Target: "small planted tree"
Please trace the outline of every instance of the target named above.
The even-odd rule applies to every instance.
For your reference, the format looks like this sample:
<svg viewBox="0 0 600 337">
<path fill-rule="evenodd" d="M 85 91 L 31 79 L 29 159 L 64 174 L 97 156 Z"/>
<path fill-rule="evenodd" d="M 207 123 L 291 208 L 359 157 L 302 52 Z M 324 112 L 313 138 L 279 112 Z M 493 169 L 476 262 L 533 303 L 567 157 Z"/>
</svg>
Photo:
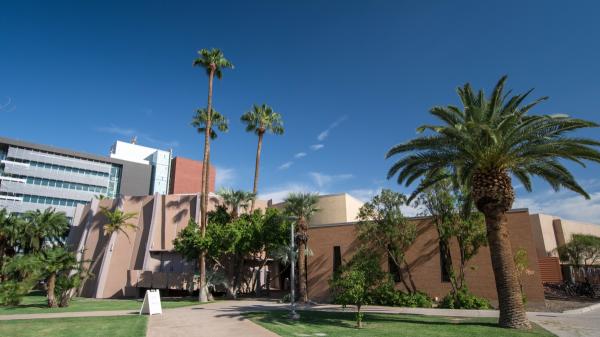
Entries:
<svg viewBox="0 0 600 337">
<path fill-rule="evenodd" d="M 590 283 L 589 280 L 587 271 L 588 267 L 600 263 L 600 238 L 592 235 L 578 234 L 574 234 L 569 242 L 557 248 L 560 260 L 563 262 L 571 264 L 573 267 L 578 268 L 584 267 L 586 270 L 584 274 L 585 280 L 586 283 Z"/>
<path fill-rule="evenodd" d="M 357 252 L 349 262 L 338 271 L 330 282 L 330 286 L 332 291 L 334 302 L 344 305 L 354 305 L 356 308 L 356 328 L 363 328 L 363 322 L 364 314 L 361 310 L 364 305 L 371 304 L 371 299 L 385 278 L 385 273 L 381 271 L 379 257 L 375 252 L 364 249 Z"/>
<path fill-rule="evenodd" d="M 374 250 L 386 253 L 389 259 L 391 265 L 395 267 L 395 275 L 403 284 L 409 292 L 414 293 L 417 291 L 416 286 L 412 280 L 411 272 L 405 256 L 407 250 L 415 241 L 417 234 L 416 225 L 408 221 L 404 216 L 401 208 L 405 205 L 406 199 L 404 195 L 394 192 L 390 190 L 384 189 L 370 201 L 364 204 L 360 209 L 358 217 L 358 237 L 361 242 Z M 409 280 L 407 281 L 402 270 L 405 270 Z"/>
<path fill-rule="evenodd" d="M 72 271 L 78 268 L 78 263 L 75 254 L 62 247 L 53 247 L 53 248 L 46 250 L 40 254 L 41 264 L 42 262 L 43 272 L 46 278 L 47 290 L 47 301 L 48 307 L 53 308 L 58 307 L 61 303 L 63 307 L 69 301 L 61 298 L 59 303 L 56 298 L 56 286 L 59 275 L 64 274 L 68 274 Z M 64 281 L 61 282 L 61 288 L 64 288 Z"/>
</svg>

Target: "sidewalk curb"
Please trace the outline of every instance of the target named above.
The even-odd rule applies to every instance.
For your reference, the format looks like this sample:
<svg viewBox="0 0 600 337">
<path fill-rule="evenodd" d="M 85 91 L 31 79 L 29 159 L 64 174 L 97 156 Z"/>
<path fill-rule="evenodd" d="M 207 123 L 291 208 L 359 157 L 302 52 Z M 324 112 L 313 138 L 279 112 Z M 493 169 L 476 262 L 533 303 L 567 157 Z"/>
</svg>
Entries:
<svg viewBox="0 0 600 337">
<path fill-rule="evenodd" d="M 600 309 L 600 303 L 598 303 L 585 307 L 577 309 L 563 311 L 562 313 L 565 314 L 579 314 L 584 313 L 598 309 Z"/>
</svg>

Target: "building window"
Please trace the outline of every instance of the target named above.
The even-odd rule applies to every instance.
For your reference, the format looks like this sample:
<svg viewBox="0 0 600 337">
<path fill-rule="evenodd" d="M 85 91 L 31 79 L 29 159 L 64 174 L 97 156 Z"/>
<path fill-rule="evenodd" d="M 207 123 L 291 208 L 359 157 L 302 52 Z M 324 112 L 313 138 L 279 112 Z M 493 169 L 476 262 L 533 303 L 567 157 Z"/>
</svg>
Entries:
<svg viewBox="0 0 600 337">
<path fill-rule="evenodd" d="M 334 246 L 333 249 L 333 272 L 336 273 L 338 272 L 340 268 L 342 263 L 341 256 L 341 247 L 339 246 Z"/>
</svg>

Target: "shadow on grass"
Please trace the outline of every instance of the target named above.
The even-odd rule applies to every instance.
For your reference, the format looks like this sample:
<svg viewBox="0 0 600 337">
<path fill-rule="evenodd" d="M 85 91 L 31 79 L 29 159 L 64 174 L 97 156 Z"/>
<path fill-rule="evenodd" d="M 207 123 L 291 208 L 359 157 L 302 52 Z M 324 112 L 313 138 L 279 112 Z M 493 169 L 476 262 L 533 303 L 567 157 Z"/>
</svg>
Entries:
<svg viewBox="0 0 600 337">
<path fill-rule="evenodd" d="M 288 318 L 288 311 L 280 311 L 258 312 L 250 312 L 245 314 L 246 317 L 252 319 L 257 322 L 268 324 L 276 324 L 292 326 L 296 325 L 309 324 L 315 326 L 332 326 L 344 328 L 355 329 L 355 313 L 351 312 L 335 312 L 313 311 L 299 311 L 300 317 L 300 321 L 293 321 Z M 402 323 L 432 326 L 432 325 L 441 326 L 472 326 L 492 328 L 498 328 L 498 324 L 491 322 L 486 322 L 476 318 L 436 317 L 431 317 L 419 315 L 401 314 L 387 314 L 365 313 L 364 320 L 367 324 L 387 324 L 391 323 L 396 324 Z"/>
</svg>

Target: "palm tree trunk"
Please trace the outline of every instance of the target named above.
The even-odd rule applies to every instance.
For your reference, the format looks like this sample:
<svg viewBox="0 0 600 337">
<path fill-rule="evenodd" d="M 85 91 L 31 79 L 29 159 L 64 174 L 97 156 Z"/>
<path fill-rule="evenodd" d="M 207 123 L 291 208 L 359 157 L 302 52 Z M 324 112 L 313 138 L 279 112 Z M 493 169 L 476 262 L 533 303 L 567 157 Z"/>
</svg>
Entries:
<svg viewBox="0 0 600 337">
<path fill-rule="evenodd" d="M 487 230 L 487 236 L 494 274 L 495 278 L 500 311 L 499 326 L 510 328 L 527 329 L 532 328 L 526 316 L 524 305 L 522 299 L 510 242 L 506 216 L 503 210 L 489 211 L 484 213 Z"/>
<path fill-rule="evenodd" d="M 47 297 L 48 307 L 51 308 L 55 308 L 58 306 L 56 300 L 55 294 L 56 278 L 56 273 L 52 272 L 48 278 L 47 285 Z"/>
<path fill-rule="evenodd" d="M 299 280 L 299 288 L 300 302 L 304 303 L 308 302 L 307 285 L 306 255 L 306 242 L 304 239 L 306 236 L 305 219 L 299 219 L 298 223 L 303 239 L 299 242 L 298 249 L 298 258 Z"/>
<path fill-rule="evenodd" d="M 202 237 L 206 236 L 205 235 L 207 223 L 208 201 L 208 195 L 209 189 L 208 182 L 210 143 L 210 134 L 212 119 L 212 94 L 214 74 L 215 70 L 212 67 L 209 76 L 207 116 L 204 145 L 203 171 L 202 174 L 202 185 L 203 189 L 201 207 L 201 221 L 200 228 Z M 199 302 L 207 302 L 208 300 L 206 282 L 206 252 L 202 251 L 199 258 Z"/>
<path fill-rule="evenodd" d="M 262 145 L 262 144 L 264 133 L 265 132 L 259 132 L 258 135 L 258 143 L 256 155 L 255 168 L 255 172 L 253 186 L 253 192 L 256 197 L 258 184 L 259 174 L 259 168 Z M 252 213 L 254 209 L 255 201 L 255 199 L 252 199 L 251 207 L 250 212 Z"/>
</svg>

